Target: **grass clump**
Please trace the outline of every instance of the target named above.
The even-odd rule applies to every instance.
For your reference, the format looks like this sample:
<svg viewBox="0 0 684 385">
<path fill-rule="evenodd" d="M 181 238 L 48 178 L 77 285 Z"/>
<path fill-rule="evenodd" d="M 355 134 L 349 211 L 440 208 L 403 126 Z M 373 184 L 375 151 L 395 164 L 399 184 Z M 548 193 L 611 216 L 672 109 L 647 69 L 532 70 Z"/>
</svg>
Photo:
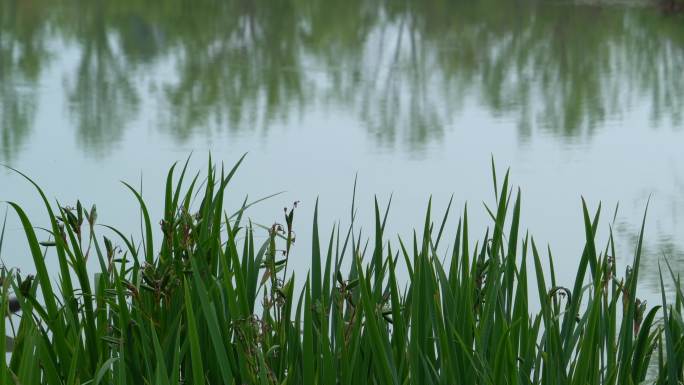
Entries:
<svg viewBox="0 0 684 385">
<path fill-rule="evenodd" d="M 352 207 L 352 226 L 333 228 L 325 239 L 319 231 L 317 208 L 313 215 L 310 273 L 297 278 L 287 266 L 294 241 L 293 208 L 285 211 L 285 223 L 262 228 L 246 220 L 247 200 L 233 214 L 225 210 L 224 195 L 242 159 L 229 171 L 210 166 L 203 183 L 198 174 L 188 180 L 187 161 L 176 181 L 174 166 L 167 175 L 160 240 L 155 243 L 153 225 L 141 194 L 126 184 L 140 204 L 144 227 L 138 241 L 111 227 L 118 240 L 97 236 L 96 211 L 50 204 L 42 190 L 36 185 L 48 213 L 47 240 L 41 241 L 21 207 L 10 202 L 23 226 L 37 273 L 35 279 L 3 270 L 0 307 L 6 315 L 11 297 L 16 296 L 22 310 L 18 325 L 0 322 L 0 334 L 13 335 L 13 348 L 7 360 L 0 360 L 0 385 L 16 384 L 448 384 L 637 384 L 644 381 L 677 385 L 682 379 L 684 329 L 681 319 L 682 297 L 678 278 L 675 305 L 649 308 L 636 297 L 643 228 L 633 261 L 624 278 L 618 278 L 612 234 L 602 251 L 594 243 L 601 209 L 592 214 L 583 203 L 586 242 L 572 288 L 557 286 L 551 252 L 542 255 L 533 239 L 520 231 L 521 195 L 510 188 L 507 174 L 500 186 L 494 177 L 497 198 L 491 211 L 492 224 L 477 244 L 472 242 L 466 209 L 453 230 L 446 226 L 449 208 L 435 222 L 429 204 L 424 223 L 412 238 L 389 242 L 384 233 L 388 209 L 374 204 L 375 225 L 369 241 L 353 229 L 356 208 Z M 57 258 L 60 278 L 55 283 L 44 262 L 48 254 Z M 97 258 L 100 270 L 92 276 L 87 267 L 87 258 Z M 530 307 L 530 295 L 538 296 L 539 311 Z M 399 268 L 408 271 L 406 282 L 396 278 Z M 265 241 L 257 242 L 256 233 L 267 233 Z M 196 194 L 201 199 L 198 207 L 190 204 Z M 527 264 L 534 266 L 535 274 L 528 277 Z M 5 350 L 7 341 L 0 339 L 0 349 Z M 448 232 L 454 235 L 445 248 Z"/>
</svg>

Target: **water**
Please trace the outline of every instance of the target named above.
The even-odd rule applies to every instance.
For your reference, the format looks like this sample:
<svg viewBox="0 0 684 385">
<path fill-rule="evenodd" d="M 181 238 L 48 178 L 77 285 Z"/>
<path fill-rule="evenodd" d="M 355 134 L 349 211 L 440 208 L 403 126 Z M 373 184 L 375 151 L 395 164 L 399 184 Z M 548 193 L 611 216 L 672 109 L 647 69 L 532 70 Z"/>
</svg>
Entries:
<svg viewBox="0 0 684 385">
<path fill-rule="evenodd" d="M 657 301 L 657 263 L 666 255 L 677 269 L 684 270 L 684 135 L 682 117 L 684 110 L 684 21 L 642 4 L 625 2 L 493 1 L 377 3 L 370 1 L 169 1 L 162 6 L 134 0 L 57 2 L 0 0 L 0 160 L 31 175 L 56 199 L 65 204 L 97 204 L 100 221 L 135 233 L 139 221 L 134 200 L 118 181 L 141 182 L 154 217 L 160 218 L 163 181 L 169 166 L 193 153 L 192 167 L 202 169 L 208 153 L 230 166 L 242 153 L 249 153 L 229 195 L 234 209 L 247 193 L 253 199 L 283 190 L 287 192 L 259 205 L 250 213 L 254 221 L 265 224 L 282 221 L 282 207 L 301 200 L 295 222 L 299 237 L 293 256 L 299 272 L 308 268 L 310 220 L 316 197 L 320 197 L 323 227 L 348 218 L 354 176 L 358 171 L 360 222 L 371 225 L 373 193 L 385 204 L 394 192 L 388 233 L 409 236 L 412 228 L 419 225 L 430 195 L 438 209 L 443 209 L 453 192 L 456 208 L 468 201 L 474 229 L 483 230 L 488 221 L 481 202 L 494 200 L 489 161 L 493 154 L 501 174 L 510 165 L 514 183 L 523 189 L 523 223 L 540 245 L 551 244 L 561 285 L 572 280 L 584 239 L 580 196 L 584 196 L 593 210 L 603 201 L 605 221 L 598 235 L 603 245 L 615 204 L 621 203 L 614 225 L 621 269 L 630 261 L 647 200 L 651 195 L 642 280 L 643 296 Z M 0 172 L 0 199 L 20 202 L 37 225 L 46 225 L 38 194 L 17 175 L 4 170 Z M 4 263 L 31 273 L 32 265 L 18 221 L 10 213 L 2 256 Z"/>
</svg>

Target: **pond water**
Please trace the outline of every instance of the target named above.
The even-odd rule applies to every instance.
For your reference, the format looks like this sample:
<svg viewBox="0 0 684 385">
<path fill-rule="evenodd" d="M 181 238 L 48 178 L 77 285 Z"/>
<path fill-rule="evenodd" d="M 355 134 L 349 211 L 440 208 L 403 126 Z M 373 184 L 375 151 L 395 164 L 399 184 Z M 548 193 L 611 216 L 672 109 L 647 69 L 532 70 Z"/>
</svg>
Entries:
<svg viewBox="0 0 684 385">
<path fill-rule="evenodd" d="M 457 211 L 468 201 L 472 225 L 481 235 L 489 223 L 482 202 L 494 201 L 489 159 L 494 156 L 500 175 L 510 166 L 513 184 L 522 188 L 524 225 L 541 245 L 551 244 L 561 284 L 571 282 L 583 244 L 581 195 L 593 210 L 602 202 L 605 209 L 598 242 L 603 245 L 615 205 L 620 204 L 614 228 L 621 270 L 629 263 L 649 195 L 642 285 L 645 296 L 657 301 L 658 263 L 665 255 L 684 272 L 684 20 L 639 3 L 542 1 L 454 1 L 378 2 L 364 0 L 236 1 L 170 1 L 160 4 L 134 0 L 102 1 L 0 0 L 0 161 L 30 174 L 54 199 L 73 205 L 77 199 L 98 206 L 99 221 L 133 232 L 140 227 L 134 199 L 118 181 L 141 182 L 154 217 L 160 218 L 165 172 L 174 161 L 184 161 L 192 151 L 192 168 L 202 169 L 209 154 L 230 166 L 245 152 L 249 153 L 228 196 L 235 209 L 246 194 L 255 199 L 284 189 L 285 193 L 256 206 L 250 213 L 255 222 L 267 224 L 282 220 L 282 207 L 301 201 L 296 217 L 299 239 L 292 257 L 301 272 L 308 268 L 311 217 L 316 196 L 320 197 L 323 227 L 330 227 L 336 219 L 348 222 L 354 177 L 357 172 L 361 224 L 371 225 L 373 194 L 383 203 L 394 193 L 388 234 L 410 236 L 413 227 L 419 227 L 430 195 L 438 211 L 444 209 L 452 193 Z M 0 199 L 21 203 L 37 225 L 45 225 L 44 210 L 33 188 L 11 171 L 1 170 Z M 2 255 L 4 263 L 31 273 L 32 265 L 17 218 L 10 212 Z"/>
</svg>

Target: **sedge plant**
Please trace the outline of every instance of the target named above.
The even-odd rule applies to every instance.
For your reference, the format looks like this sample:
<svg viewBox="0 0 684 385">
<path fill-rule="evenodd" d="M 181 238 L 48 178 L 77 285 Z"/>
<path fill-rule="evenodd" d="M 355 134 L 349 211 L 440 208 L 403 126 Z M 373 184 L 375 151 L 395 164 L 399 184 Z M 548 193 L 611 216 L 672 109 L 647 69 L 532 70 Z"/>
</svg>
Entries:
<svg viewBox="0 0 684 385">
<path fill-rule="evenodd" d="M 250 203 L 243 201 L 231 212 L 224 197 L 243 158 L 231 170 L 219 169 L 209 161 L 206 176 L 188 174 L 188 161 L 177 175 L 176 165 L 169 170 L 165 186 L 163 217 L 157 230 L 139 191 L 125 184 L 139 204 L 144 229 L 137 240 L 112 227 L 97 225 L 97 210 L 50 203 L 42 189 L 27 177 L 44 203 L 49 225 L 38 232 L 19 204 L 8 203 L 22 224 L 36 272 L 34 277 L 3 269 L 0 279 L 0 308 L 5 315 L 12 297 L 20 304 L 21 315 L 0 323 L 0 333 L 12 337 L 12 349 L 0 338 L 0 349 L 10 353 L 0 363 L 0 384 L 148 384 L 167 385 L 190 384 L 480 384 L 485 385 L 682 383 L 684 324 L 680 315 L 684 303 L 678 277 L 671 273 L 677 289 L 675 304 L 648 308 L 636 295 L 643 241 L 643 225 L 632 262 L 621 277 L 618 271 L 612 233 L 603 249 L 595 241 L 601 209 L 591 212 L 582 201 L 585 241 L 572 288 L 557 285 L 551 250 L 540 250 L 533 237 L 520 230 L 521 192 L 510 187 L 508 172 L 499 185 L 492 166 L 496 200 L 486 208 L 492 224 L 475 243 L 465 206 L 455 227 L 447 226 L 452 204 L 435 219 L 429 202 L 425 220 L 409 239 L 388 237 L 385 232 L 389 208 L 373 202 L 374 231 L 366 236 L 353 227 L 358 210 L 352 202 L 351 225 L 320 231 L 317 204 L 313 214 L 309 274 L 297 277 L 288 266 L 296 238 L 293 223 L 296 205 L 285 211 L 284 223 L 261 227 L 247 219 Z M 46 258 L 56 258 L 58 271 L 47 270 Z M 97 272 L 89 271 L 88 258 L 97 260 Z M 97 234 L 106 229 L 115 239 Z M 400 268 L 408 278 L 397 278 Z"/>
</svg>

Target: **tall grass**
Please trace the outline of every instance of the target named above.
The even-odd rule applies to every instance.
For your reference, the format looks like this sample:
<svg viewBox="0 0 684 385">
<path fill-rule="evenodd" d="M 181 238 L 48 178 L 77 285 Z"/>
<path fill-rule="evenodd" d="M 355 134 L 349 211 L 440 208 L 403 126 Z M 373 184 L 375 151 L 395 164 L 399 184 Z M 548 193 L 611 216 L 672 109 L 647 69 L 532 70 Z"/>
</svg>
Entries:
<svg viewBox="0 0 684 385">
<path fill-rule="evenodd" d="M 533 238 L 520 230 L 521 195 L 510 188 L 508 173 L 500 185 L 493 174 L 497 199 L 489 211 L 492 223 L 478 242 L 473 242 L 465 207 L 455 229 L 446 226 L 451 206 L 434 219 L 430 204 L 424 222 L 411 239 L 388 240 L 384 232 L 389 208 L 374 204 L 375 229 L 368 240 L 352 226 L 332 228 L 325 237 L 318 227 L 318 209 L 313 215 L 310 273 L 297 277 L 287 268 L 294 240 L 293 221 L 295 207 L 285 211 L 285 223 L 261 228 L 246 219 L 247 201 L 234 212 L 228 212 L 223 198 L 242 159 L 231 170 L 218 169 L 209 163 L 206 179 L 188 174 L 187 161 L 177 177 L 175 166 L 168 171 L 160 233 L 155 230 L 143 198 L 133 187 L 126 185 L 140 205 L 144 225 L 140 240 L 111 227 L 118 239 L 97 236 L 96 211 L 50 204 L 42 190 L 35 185 L 47 211 L 50 227 L 39 235 L 21 207 L 9 202 L 22 224 L 36 271 L 35 279 L 3 270 L 0 307 L 7 313 L 10 296 L 16 296 L 22 309 L 18 325 L 0 321 L 0 333 L 14 336 L 13 347 L 7 360 L 0 360 L 0 385 L 17 384 L 430 384 L 637 384 L 646 381 L 672 385 L 682 383 L 684 328 L 680 314 L 684 303 L 679 278 L 672 274 L 678 293 L 672 306 L 663 293 L 663 307 L 646 308 L 637 295 L 643 227 L 631 267 L 619 278 L 612 235 L 601 250 L 594 241 L 601 214 L 582 205 L 586 240 L 572 288 L 560 287 L 556 282 L 552 254 L 539 249 Z M 92 276 L 87 267 L 88 258 L 97 258 L 100 270 Z M 45 259 L 57 258 L 59 271 L 48 271 Z M 408 280 L 397 279 L 398 269 L 407 270 Z M 527 264 L 534 266 L 535 274 L 528 277 Z M 191 203 L 196 194 L 201 202 L 195 207 Z M 255 241 L 263 233 L 268 234 L 264 242 Z M 0 350 L 6 350 L 5 340 L 0 338 Z M 358 209 L 352 206 L 352 223 Z"/>
</svg>

